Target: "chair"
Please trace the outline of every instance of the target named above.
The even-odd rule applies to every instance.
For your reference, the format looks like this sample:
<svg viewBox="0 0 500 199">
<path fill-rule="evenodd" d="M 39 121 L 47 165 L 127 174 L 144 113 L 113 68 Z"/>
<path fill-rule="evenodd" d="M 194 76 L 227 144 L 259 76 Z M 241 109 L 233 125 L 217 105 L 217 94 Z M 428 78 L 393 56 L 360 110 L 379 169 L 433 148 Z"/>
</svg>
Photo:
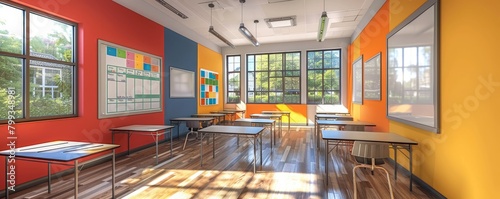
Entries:
<svg viewBox="0 0 500 199">
<path fill-rule="evenodd" d="M 356 162 L 360 164 L 353 168 L 353 176 L 354 198 L 357 199 L 356 179 L 356 175 L 355 170 L 360 167 L 369 168 L 373 171 L 375 168 L 383 170 L 386 174 L 389 187 L 390 194 L 392 199 L 394 198 L 391 184 L 390 179 L 388 172 L 385 168 L 376 165 L 384 164 L 384 158 L 389 158 L 389 144 L 387 143 L 369 142 L 355 141 L 353 145 L 352 151 L 352 155 L 354 156 Z"/>
<path fill-rule="evenodd" d="M 184 150 L 187 143 L 188 138 L 190 134 L 196 134 L 196 137 L 198 137 L 198 130 L 202 128 L 203 128 L 203 122 L 199 121 L 186 121 L 186 127 L 190 130 L 186 135 L 185 142 L 184 140 L 183 150 Z"/>
</svg>

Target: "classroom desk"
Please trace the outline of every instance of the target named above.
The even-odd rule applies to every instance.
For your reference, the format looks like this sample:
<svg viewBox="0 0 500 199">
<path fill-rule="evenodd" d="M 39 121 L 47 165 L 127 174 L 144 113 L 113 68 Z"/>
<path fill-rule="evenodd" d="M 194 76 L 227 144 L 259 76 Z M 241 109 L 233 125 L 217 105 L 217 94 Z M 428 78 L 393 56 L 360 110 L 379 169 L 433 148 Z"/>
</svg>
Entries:
<svg viewBox="0 0 500 199">
<path fill-rule="evenodd" d="M 236 112 L 234 111 L 212 111 L 209 113 L 218 114 L 224 114 L 229 116 L 229 120 L 231 124 L 235 119 L 236 117 Z"/>
<path fill-rule="evenodd" d="M 400 135 L 392 133 L 378 132 L 356 131 L 343 131 L 327 130 L 323 130 L 322 133 L 323 140 L 325 141 L 325 166 L 326 182 L 328 185 L 328 154 L 331 152 L 329 146 L 331 141 L 335 147 L 342 141 L 357 141 L 380 142 L 389 143 L 394 150 L 394 176 L 397 180 L 397 151 L 403 149 L 407 150 L 409 152 L 409 156 L 410 186 L 410 192 L 412 189 L 412 180 L 413 176 L 412 171 L 412 145 L 418 145 L 418 143 Z"/>
<path fill-rule="evenodd" d="M 326 114 L 335 115 L 339 115 L 350 116 L 350 113 L 343 112 L 339 112 L 323 111 L 319 111 L 321 112 L 316 112 L 316 114 Z"/>
<path fill-rule="evenodd" d="M 180 125 L 182 122 L 193 121 L 205 122 L 209 122 L 215 119 L 212 117 L 182 117 L 180 118 L 171 118 L 170 121 L 171 125 L 177 126 L 178 132 L 178 138 L 180 135 Z"/>
<path fill-rule="evenodd" d="M 215 134 L 235 135 L 239 136 L 241 135 L 245 136 L 249 136 L 253 138 L 254 150 L 254 174 L 256 171 L 256 161 L 257 157 L 256 152 L 257 139 L 259 139 L 260 151 L 260 165 L 262 168 L 262 132 L 264 131 L 264 127 L 260 127 L 238 126 L 229 126 L 217 125 L 214 125 L 201 129 L 198 131 L 201 135 L 200 144 L 200 166 L 202 166 L 203 158 L 203 139 L 206 134 L 212 134 L 213 136 L 212 143 L 213 141 L 213 159 L 215 156 Z"/>
<path fill-rule="evenodd" d="M 117 133 L 127 133 L 127 153 L 130 154 L 130 137 L 132 133 L 134 133 L 144 135 L 148 135 L 155 136 L 152 138 L 154 138 L 156 146 L 156 164 L 158 164 L 158 144 L 159 136 L 168 133 L 170 134 L 170 149 L 171 157 L 173 157 L 173 145 L 172 134 L 173 134 L 171 129 L 175 127 L 172 126 L 160 125 L 131 125 L 127 126 L 119 127 L 115 128 L 111 128 L 110 130 L 112 134 L 112 143 L 114 143 L 114 135 Z"/>
<path fill-rule="evenodd" d="M 278 120 L 279 122 L 279 128 L 278 135 L 281 139 L 282 127 L 282 115 L 280 114 L 251 114 L 250 117 L 252 118 L 269 119 Z"/>
<path fill-rule="evenodd" d="M 276 125 L 276 121 L 271 119 L 266 119 L 248 118 L 243 118 L 241 119 L 236 119 L 235 122 L 247 122 L 252 124 L 256 124 L 269 125 L 270 127 L 270 131 L 271 151 L 273 147 L 273 143 L 275 145 L 276 140 L 275 133 Z M 273 141 L 274 139 L 274 143 Z"/>
<path fill-rule="evenodd" d="M 340 120 L 353 121 L 353 117 L 349 115 L 345 115 L 327 114 L 316 114 L 315 117 L 314 130 L 316 133 L 317 121 L 318 120 Z"/>
<path fill-rule="evenodd" d="M 218 124 L 223 121 L 224 121 L 225 117 L 225 114 L 192 114 L 191 117 L 197 117 L 204 118 L 202 117 L 209 118 L 213 118 L 215 119 L 214 124 Z"/>
<path fill-rule="evenodd" d="M 54 141 L 50 142 L 16 148 L 13 152 L 9 150 L 0 151 L 0 155 L 5 156 L 5 172 L 8 173 L 8 159 L 12 152 L 15 156 L 16 161 L 23 159 L 24 160 L 38 162 L 47 162 L 48 166 L 48 193 L 51 193 L 51 163 L 67 165 L 71 165 L 72 164 L 67 162 L 73 161 L 74 171 L 74 198 L 78 198 L 78 181 L 79 167 L 95 160 L 112 156 L 112 176 L 111 180 L 112 190 L 112 197 L 114 197 L 115 187 L 115 149 L 119 147 L 119 145 L 82 142 L 66 141 Z M 78 160 L 85 157 L 102 152 L 108 151 L 112 150 L 111 154 L 80 163 Z M 8 179 L 10 179 L 6 176 L 5 197 L 9 199 Z"/>
<path fill-rule="evenodd" d="M 232 109 L 224 109 L 224 111 L 233 111 L 237 113 L 242 113 L 242 118 L 245 118 L 245 114 L 246 110 Z"/>
<path fill-rule="evenodd" d="M 289 111 L 262 111 L 262 114 L 281 114 L 287 116 L 288 120 L 288 132 L 290 132 L 290 124 L 291 118 L 290 116 L 291 112 Z"/>
<path fill-rule="evenodd" d="M 336 126 L 340 127 L 351 126 L 355 126 L 360 128 L 362 129 L 355 129 L 358 130 L 364 130 L 364 127 L 369 126 L 376 126 L 375 124 L 367 122 L 359 121 L 348 121 L 338 120 L 340 121 L 334 120 L 317 120 L 316 124 L 317 128 L 315 128 L 316 130 L 317 142 L 317 146 L 319 149 L 320 141 L 320 135 L 321 135 L 320 131 L 322 126 L 326 127 L 329 126 Z"/>
</svg>

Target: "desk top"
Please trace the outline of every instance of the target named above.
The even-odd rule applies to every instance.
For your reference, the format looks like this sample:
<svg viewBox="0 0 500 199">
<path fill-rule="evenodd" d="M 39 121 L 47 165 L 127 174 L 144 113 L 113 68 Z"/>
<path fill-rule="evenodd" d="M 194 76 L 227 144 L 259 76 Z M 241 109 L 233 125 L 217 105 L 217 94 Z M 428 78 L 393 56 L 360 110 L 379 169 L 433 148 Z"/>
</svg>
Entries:
<svg viewBox="0 0 500 199">
<path fill-rule="evenodd" d="M 316 114 L 315 117 L 318 118 L 350 118 L 352 119 L 353 117 L 349 115 L 341 115 L 325 114 Z"/>
<path fill-rule="evenodd" d="M 180 118 L 171 118 L 170 121 L 209 121 L 213 120 L 213 118 L 199 117 L 182 117 Z"/>
<path fill-rule="evenodd" d="M 240 119 L 236 119 L 235 122 L 242 122 L 259 123 L 264 123 L 271 124 L 275 122 L 275 120 L 270 119 L 266 119 L 250 118 L 242 118 Z"/>
<path fill-rule="evenodd" d="M 135 131 L 152 132 L 159 131 L 168 129 L 173 128 L 174 128 L 174 126 L 158 125 L 128 125 L 130 126 L 125 126 L 113 128 L 110 128 L 111 131 Z"/>
<path fill-rule="evenodd" d="M 198 132 L 203 133 L 210 133 L 229 134 L 250 135 L 257 135 L 263 131 L 265 127 L 259 127 L 239 126 L 230 126 L 216 125 L 212 125 L 199 130 L 198 131 Z"/>
<path fill-rule="evenodd" d="M 348 121 L 330 120 L 317 120 L 317 124 L 320 125 L 337 125 L 341 126 L 345 125 L 360 126 L 376 126 L 375 124 L 367 122 L 359 121 Z"/>
<path fill-rule="evenodd" d="M 224 109 L 224 111 L 230 111 L 237 112 L 241 112 L 242 113 L 246 111 L 247 110 L 230 109 Z"/>
<path fill-rule="evenodd" d="M 288 111 L 262 111 L 263 114 L 289 114 L 292 112 Z"/>
<path fill-rule="evenodd" d="M 27 146 L 15 149 L 15 157 L 28 158 L 33 159 L 37 159 L 47 161 L 56 161 L 65 162 L 70 161 L 88 156 L 94 154 L 105 151 L 114 149 L 119 147 L 120 145 L 111 144 L 89 143 L 85 142 L 63 141 L 53 141 L 45 143 Z M 5 156 L 9 156 L 11 151 L 9 150 L 3 150 L 5 151 L 0 151 L 0 155 Z"/>
<path fill-rule="evenodd" d="M 237 112 L 235 111 L 211 111 L 211 113 L 215 113 L 230 114 L 234 114 Z"/>
<path fill-rule="evenodd" d="M 222 117 L 226 115 L 224 114 L 219 114 L 214 113 L 210 114 L 193 114 L 190 116 L 195 117 Z"/>
<path fill-rule="evenodd" d="M 404 144 L 417 145 L 418 143 L 405 137 L 399 135 L 394 133 L 382 132 L 378 132 L 356 131 L 347 131 L 327 130 L 323 130 L 322 133 L 323 140 L 332 140 L 355 141 L 362 141 L 377 142 L 381 142 L 399 144 Z"/>
<path fill-rule="evenodd" d="M 250 117 L 254 117 L 267 118 L 279 118 L 283 116 L 280 114 L 251 114 Z"/>
</svg>

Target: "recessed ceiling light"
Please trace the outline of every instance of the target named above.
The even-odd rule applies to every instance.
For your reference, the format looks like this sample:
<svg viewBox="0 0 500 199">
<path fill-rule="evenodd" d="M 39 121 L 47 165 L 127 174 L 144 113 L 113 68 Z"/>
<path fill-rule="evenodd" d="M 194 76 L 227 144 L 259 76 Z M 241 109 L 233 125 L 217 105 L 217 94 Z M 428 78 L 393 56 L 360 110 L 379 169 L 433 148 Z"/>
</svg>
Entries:
<svg viewBox="0 0 500 199">
<path fill-rule="evenodd" d="M 296 16 L 288 16 L 286 17 L 270 18 L 264 19 L 269 28 L 273 28 L 288 27 L 295 26 L 296 24 Z"/>
</svg>

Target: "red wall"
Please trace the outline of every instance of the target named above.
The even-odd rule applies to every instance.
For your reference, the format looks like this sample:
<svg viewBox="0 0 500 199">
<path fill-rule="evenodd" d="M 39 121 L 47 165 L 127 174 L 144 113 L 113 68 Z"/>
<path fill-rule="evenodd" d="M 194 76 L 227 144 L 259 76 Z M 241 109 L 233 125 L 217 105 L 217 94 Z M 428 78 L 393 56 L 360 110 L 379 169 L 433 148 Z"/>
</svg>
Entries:
<svg viewBox="0 0 500 199">
<path fill-rule="evenodd" d="M 78 23 L 78 86 L 79 116 L 74 118 L 20 123 L 15 124 L 17 137 L 16 147 L 57 140 L 86 141 L 104 143 L 111 143 L 111 135 L 108 129 L 112 127 L 135 124 L 163 124 L 164 118 L 164 113 L 158 113 L 97 120 L 98 63 L 97 56 L 97 49 L 98 39 L 100 39 L 159 56 L 164 58 L 164 28 L 160 25 L 145 18 L 109 0 L 53 0 L 27 1 L 15 0 L 13 1 L 69 20 Z M 46 176 L 47 168 L 45 164 L 22 161 L 16 161 L 16 186 L 34 179 Z M 142 136 L 132 135 L 131 149 L 140 146 L 154 142 L 150 136 Z M 119 153 L 126 151 L 127 140 L 125 135 L 116 135 L 114 140 L 122 146 L 115 152 Z M 69 168 L 68 167 L 53 165 L 51 171 L 56 172 Z M 0 139 L 0 150 L 6 150 L 6 139 Z M 5 178 L 4 166 L 0 166 L 1 179 Z M 0 125 L 1 130 L 7 129 L 6 125 Z M 1 181 L 0 186 L 4 187 L 4 181 Z M 4 162 L 3 157 L 0 161 Z"/>
</svg>

